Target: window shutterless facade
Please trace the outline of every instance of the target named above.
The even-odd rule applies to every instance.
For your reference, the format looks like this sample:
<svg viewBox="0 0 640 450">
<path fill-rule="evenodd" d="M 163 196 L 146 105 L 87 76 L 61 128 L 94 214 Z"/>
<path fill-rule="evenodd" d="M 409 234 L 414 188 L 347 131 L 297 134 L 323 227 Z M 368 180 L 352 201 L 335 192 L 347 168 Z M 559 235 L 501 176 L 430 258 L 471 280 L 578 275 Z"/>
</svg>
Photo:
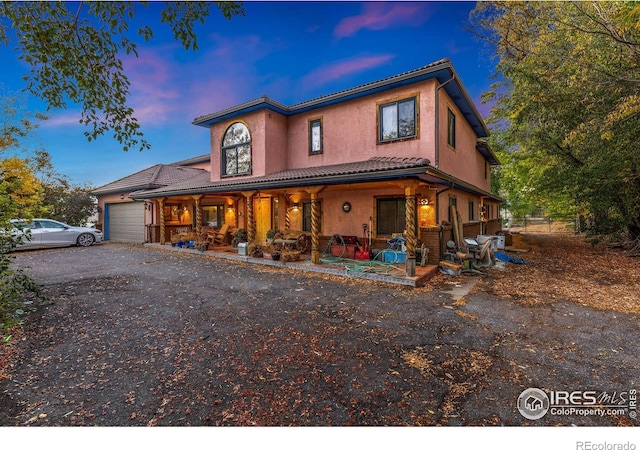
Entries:
<svg viewBox="0 0 640 450">
<path fill-rule="evenodd" d="M 309 155 L 319 154 L 323 152 L 322 125 L 322 119 L 318 118 L 309 121 Z"/>
<path fill-rule="evenodd" d="M 390 235 L 394 233 L 403 233 L 406 228 L 406 198 L 377 198 L 376 229 L 377 235 Z"/>
<path fill-rule="evenodd" d="M 408 98 L 382 104 L 378 105 L 378 142 L 388 142 L 401 139 L 411 138 L 417 136 L 417 96 Z"/>
<path fill-rule="evenodd" d="M 448 109 L 447 133 L 447 141 L 448 145 L 454 148 L 456 147 L 456 117 L 452 110 Z"/>
<path fill-rule="evenodd" d="M 303 202 L 302 207 L 303 216 L 302 217 L 302 231 L 308 232 L 312 232 L 312 223 L 311 225 L 312 219 L 312 206 L 311 202 Z M 318 200 L 319 218 L 319 222 L 318 224 L 319 230 L 322 230 L 322 202 Z"/>
<path fill-rule="evenodd" d="M 448 218 L 449 223 L 453 223 L 453 219 L 451 206 L 455 206 L 457 210 L 457 197 L 454 195 L 450 195 L 449 198 Z"/>
<path fill-rule="evenodd" d="M 247 174 L 251 174 L 251 138 L 247 126 L 240 122 L 236 122 L 229 126 L 223 138 L 221 152 L 221 172 L 222 176 L 229 176 Z"/>
</svg>

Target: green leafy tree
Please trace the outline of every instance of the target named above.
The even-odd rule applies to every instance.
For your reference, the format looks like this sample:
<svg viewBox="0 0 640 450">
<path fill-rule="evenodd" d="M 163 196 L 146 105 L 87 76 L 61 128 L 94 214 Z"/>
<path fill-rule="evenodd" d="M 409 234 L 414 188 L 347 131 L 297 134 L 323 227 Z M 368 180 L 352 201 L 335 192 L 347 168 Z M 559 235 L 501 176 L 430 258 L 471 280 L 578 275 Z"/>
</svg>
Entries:
<svg viewBox="0 0 640 450">
<path fill-rule="evenodd" d="M 29 92 L 41 98 L 52 108 L 65 108 L 68 101 L 82 105 L 81 122 L 91 128 L 85 134 L 90 141 L 110 130 L 125 151 L 131 148 L 147 149 L 151 146 L 144 140 L 140 125 L 136 119 L 132 108 L 127 105 L 130 84 L 123 70 L 122 55 L 137 55 L 137 47 L 129 30 L 130 21 L 135 17 L 137 7 L 146 7 L 148 3 L 118 2 L 25 2 L 3 1 L 0 5 L 0 42 L 9 45 L 15 41 L 21 59 L 32 69 L 24 76 Z M 245 13 L 240 2 L 166 2 L 160 21 L 170 26 L 176 40 L 180 41 L 187 50 L 196 50 L 198 46 L 194 28 L 197 23 L 203 23 L 210 13 L 211 6 L 215 5 L 226 19 Z M 136 33 L 146 41 L 154 36 L 151 26 L 143 25 L 138 28 Z"/>
<path fill-rule="evenodd" d="M 528 208 L 534 205 L 563 210 L 583 211 L 593 218 L 591 232 L 596 233 L 627 232 L 634 240 L 640 236 L 640 153 L 638 147 L 640 128 L 640 79 L 637 75 L 640 68 L 640 6 L 639 2 L 479 2 L 471 17 L 473 32 L 490 44 L 497 58 L 496 81 L 484 99 L 493 103 L 491 126 L 503 146 L 504 173 L 500 175 L 501 188 L 507 191 L 513 204 Z"/>
<path fill-rule="evenodd" d="M 95 197 L 91 194 L 92 186 L 74 184 L 64 175 L 58 173 L 52 165 L 50 156 L 47 152 L 39 151 L 34 159 L 43 189 L 43 200 L 38 215 L 46 217 L 73 225 L 84 226 L 87 222 L 88 218 L 96 212 L 97 204 Z"/>
</svg>

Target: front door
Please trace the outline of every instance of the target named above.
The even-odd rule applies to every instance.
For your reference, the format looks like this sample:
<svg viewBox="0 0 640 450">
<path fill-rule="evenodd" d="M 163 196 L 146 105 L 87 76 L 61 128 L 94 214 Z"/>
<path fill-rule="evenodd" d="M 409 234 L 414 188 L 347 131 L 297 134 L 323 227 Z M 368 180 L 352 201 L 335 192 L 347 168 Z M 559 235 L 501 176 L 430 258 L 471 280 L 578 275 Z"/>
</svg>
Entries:
<svg viewBox="0 0 640 450">
<path fill-rule="evenodd" d="M 272 198 L 259 198 L 254 200 L 255 217 L 256 227 L 256 234 L 255 238 L 258 245 L 264 245 L 266 242 L 266 237 L 268 230 L 270 230 L 272 226 Z"/>
</svg>

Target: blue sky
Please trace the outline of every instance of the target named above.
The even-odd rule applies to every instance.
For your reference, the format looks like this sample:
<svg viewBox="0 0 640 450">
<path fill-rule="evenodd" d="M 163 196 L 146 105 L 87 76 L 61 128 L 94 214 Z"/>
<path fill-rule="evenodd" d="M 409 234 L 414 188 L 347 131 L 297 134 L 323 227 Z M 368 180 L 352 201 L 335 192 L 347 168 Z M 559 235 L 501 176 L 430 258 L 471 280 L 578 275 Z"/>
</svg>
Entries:
<svg viewBox="0 0 640 450">
<path fill-rule="evenodd" d="M 155 36 L 149 43 L 139 42 L 139 57 L 124 57 L 125 71 L 131 82 L 131 105 L 152 148 L 147 151 L 130 150 L 126 153 L 109 134 L 89 143 L 84 135 L 85 127 L 79 124 L 80 109 L 72 105 L 66 110 L 49 111 L 50 119 L 42 124 L 34 140 L 51 154 L 55 168 L 77 183 L 88 183 L 97 187 L 158 163 L 169 163 L 209 153 L 209 130 L 191 124 L 196 117 L 215 112 L 265 95 L 282 104 L 291 105 L 420 67 L 445 57 L 451 59 L 463 82 L 482 114 L 487 117 L 488 107 L 481 105 L 480 95 L 489 88 L 493 61 L 485 46 L 463 29 L 476 2 L 245 2 L 246 15 L 227 20 L 215 8 L 204 26 L 198 26 L 199 51 L 186 51 L 173 38 L 167 27 L 158 21 L 162 4 L 152 2 L 148 8 L 139 6 L 135 21 L 145 22 L 153 27 Z M 28 71 L 9 47 L 0 47 L 1 72 L 0 83 L 5 92 L 16 92 L 25 87 L 20 77 Z M 36 99 L 29 99 L 29 109 L 45 111 L 46 106 Z"/>
</svg>

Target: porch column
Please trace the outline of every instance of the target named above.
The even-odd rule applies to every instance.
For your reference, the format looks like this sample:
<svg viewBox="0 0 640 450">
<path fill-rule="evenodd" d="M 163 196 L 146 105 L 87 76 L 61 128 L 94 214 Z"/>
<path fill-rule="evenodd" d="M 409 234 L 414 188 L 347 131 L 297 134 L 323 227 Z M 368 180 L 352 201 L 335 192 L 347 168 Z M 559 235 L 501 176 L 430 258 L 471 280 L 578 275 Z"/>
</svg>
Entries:
<svg viewBox="0 0 640 450">
<path fill-rule="evenodd" d="M 311 260 L 312 264 L 320 264 L 320 246 L 319 242 L 320 232 L 319 226 L 320 222 L 320 212 L 318 194 L 324 189 L 324 185 L 306 190 L 311 194 L 311 242 L 312 246 L 311 251 Z"/>
<path fill-rule="evenodd" d="M 285 230 L 289 230 L 290 228 L 290 206 L 289 197 L 288 195 L 284 195 L 285 205 Z"/>
<path fill-rule="evenodd" d="M 165 222 L 164 203 L 164 199 L 159 199 L 158 202 L 160 221 L 160 243 L 161 245 L 165 245 Z"/>
<path fill-rule="evenodd" d="M 406 245 L 407 249 L 406 272 L 407 277 L 411 277 L 415 276 L 415 268 L 416 260 L 415 251 L 417 242 L 415 225 L 416 221 L 416 215 L 415 196 L 417 183 L 413 183 L 405 187 L 406 209 Z"/>
<path fill-rule="evenodd" d="M 254 220 L 253 197 L 257 191 L 251 191 L 249 192 L 244 192 L 242 193 L 246 200 L 247 204 L 247 239 L 249 243 L 255 242 L 256 230 L 256 226 Z"/>
<path fill-rule="evenodd" d="M 200 203 L 200 199 L 202 198 L 201 194 L 200 196 L 193 196 L 193 198 L 195 202 L 196 214 L 196 218 L 195 231 L 198 235 L 201 233 L 202 215 L 202 208 Z"/>
</svg>

